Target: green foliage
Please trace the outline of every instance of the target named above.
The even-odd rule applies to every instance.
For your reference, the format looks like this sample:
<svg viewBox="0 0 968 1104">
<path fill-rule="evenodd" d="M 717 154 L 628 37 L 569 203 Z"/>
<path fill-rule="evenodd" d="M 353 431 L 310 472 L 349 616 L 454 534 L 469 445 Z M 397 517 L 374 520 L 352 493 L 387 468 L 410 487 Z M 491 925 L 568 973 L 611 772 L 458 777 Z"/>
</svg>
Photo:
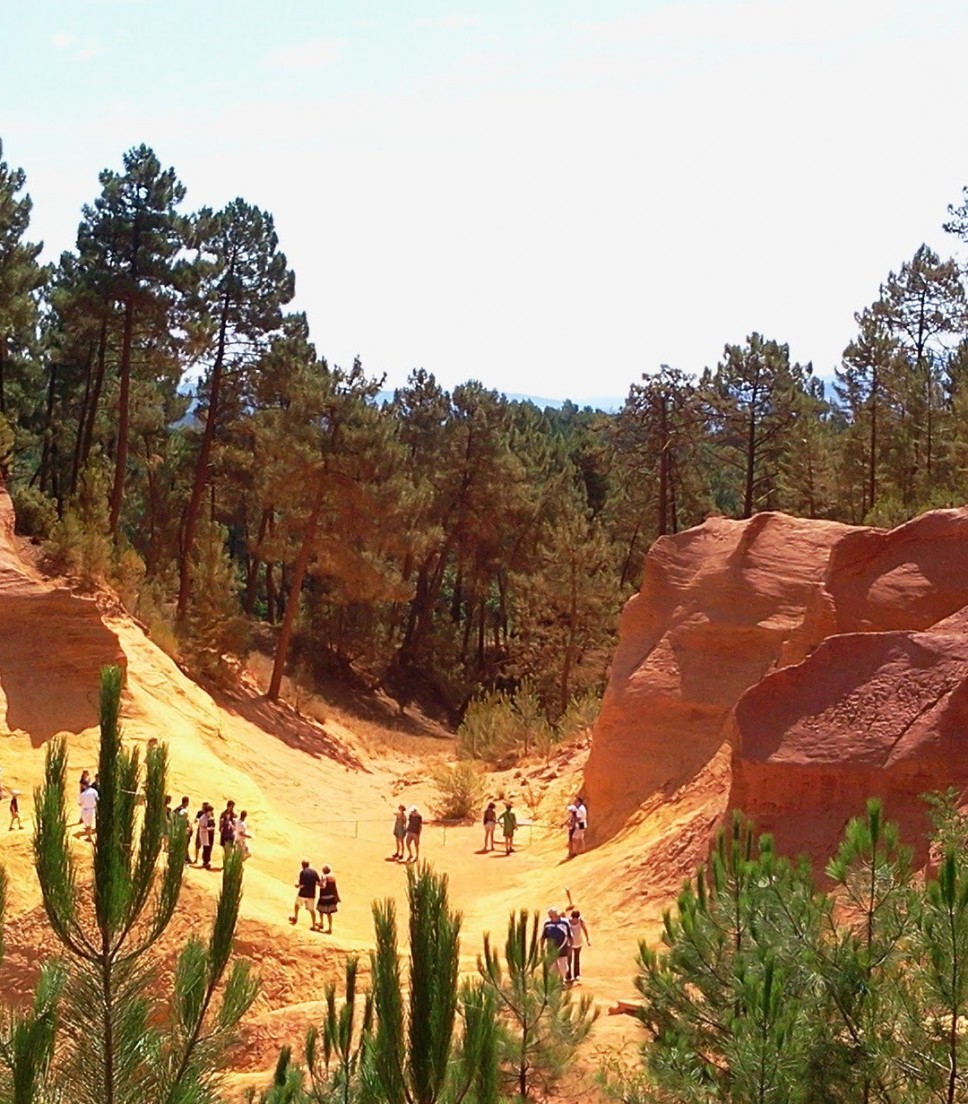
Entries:
<svg viewBox="0 0 968 1104">
<path fill-rule="evenodd" d="M 444 765 L 434 770 L 431 777 L 438 790 L 437 802 L 434 808 L 435 815 L 442 820 L 472 821 L 476 819 L 479 813 L 485 790 L 485 786 L 480 767 L 475 761 L 463 760 L 456 763 Z"/>
<path fill-rule="evenodd" d="M 497 1104 L 496 1076 L 497 1043 L 493 1002 L 480 986 L 458 983 L 460 916 L 449 909 L 446 875 L 437 875 L 423 863 L 418 870 L 408 867 L 409 935 L 409 967 L 406 988 L 400 972 L 395 907 L 391 900 L 374 903 L 376 949 L 372 957 L 373 1001 L 376 1023 L 368 1058 L 363 1064 L 361 1100 L 367 1104 L 455 1104 Z"/>
<path fill-rule="evenodd" d="M 640 947 L 638 987 L 644 999 L 639 1014 L 649 1033 L 643 1074 L 610 1078 L 614 1098 L 626 1101 L 783 1102 L 957 1102 L 968 1092 L 968 1047 L 962 1027 L 968 1001 L 968 871 L 963 848 L 951 843 L 965 828 L 950 793 L 932 796 L 942 853 L 937 878 L 920 885 L 912 878 L 909 852 L 899 843 L 897 827 L 884 819 L 880 801 L 869 800 L 865 816 L 852 819 L 826 873 L 834 889 L 828 894 L 818 892 L 805 862 L 795 866 L 774 855 L 768 836 L 754 842 L 750 826 L 737 814 L 729 831 L 720 833 L 709 867 L 683 888 L 674 913 L 666 914 L 662 952 Z"/>
<path fill-rule="evenodd" d="M 601 709 L 601 695 L 593 690 L 589 690 L 572 697 L 569 702 L 557 725 L 561 740 L 566 741 L 585 734 L 591 729 Z"/>
<path fill-rule="evenodd" d="M 246 963 L 229 963 L 241 897 L 242 860 L 234 851 L 226 857 L 214 920 L 207 939 L 193 934 L 178 957 L 169 1008 L 159 1009 L 152 997 L 150 953 L 170 921 L 178 901 L 186 850 L 185 824 L 176 820 L 178 833 L 162 856 L 167 824 L 164 806 L 168 752 L 161 746 L 148 749 L 143 770 L 137 752 L 123 748 L 119 720 L 123 674 L 116 666 L 101 671 L 99 789 L 91 885 L 83 885 L 70 845 L 66 798 L 67 748 L 62 740 L 48 745 L 43 787 L 35 793 L 36 821 L 34 855 L 48 921 L 63 950 L 67 978 L 64 990 L 62 1028 L 56 1052 L 58 1077 L 69 1087 L 71 1100 L 101 1104 L 136 1104 L 149 1098 L 162 1104 L 193 1104 L 213 1100 L 223 1054 L 257 992 Z"/>
<path fill-rule="evenodd" d="M 504 1029 L 501 1063 L 505 1081 L 521 1100 L 533 1099 L 538 1092 L 546 1094 L 573 1058 L 578 1047 L 587 1036 L 597 1015 L 588 996 L 575 1000 L 553 965 L 554 951 L 543 949 L 539 935 L 540 916 L 522 911 L 510 914 L 502 964 L 500 954 L 492 947 L 489 934 L 485 935 L 483 954 L 478 960 L 478 968 L 485 985 L 493 995 Z"/>
<path fill-rule="evenodd" d="M 244 654 L 248 641 L 248 627 L 238 608 L 239 581 L 237 568 L 226 551 L 227 532 L 224 527 L 204 520 L 200 526 L 198 540 L 193 554 L 194 566 L 188 612 L 180 649 L 184 658 L 198 672 L 217 679 L 227 674 L 226 656 Z"/>
<path fill-rule="evenodd" d="M 18 485 L 11 488 L 11 497 L 14 507 L 17 533 L 29 537 L 49 538 L 57 522 L 57 510 L 54 502 L 35 487 Z M 0 426 L 0 455 L 3 449 L 3 430 Z"/>
<path fill-rule="evenodd" d="M 82 584 L 90 586 L 105 582 L 112 571 L 113 551 L 110 536 L 110 519 L 107 495 L 109 480 L 106 464 L 99 457 L 92 459 L 80 475 L 78 491 L 70 499 L 61 519 L 53 528 L 50 540 L 45 547 L 46 560 L 52 569 L 77 577 Z"/>
</svg>

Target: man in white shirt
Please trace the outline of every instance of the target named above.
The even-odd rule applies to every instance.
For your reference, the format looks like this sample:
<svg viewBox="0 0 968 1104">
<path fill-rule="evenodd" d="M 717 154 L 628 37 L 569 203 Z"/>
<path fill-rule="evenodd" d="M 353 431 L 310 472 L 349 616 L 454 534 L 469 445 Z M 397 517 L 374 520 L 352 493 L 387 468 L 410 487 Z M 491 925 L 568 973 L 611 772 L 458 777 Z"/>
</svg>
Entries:
<svg viewBox="0 0 968 1104">
<path fill-rule="evenodd" d="M 78 801 L 80 808 L 81 823 L 84 825 L 86 838 L 90 839 L 95 822 L 97 804 L 99 799 L 99 793 L 93 786 L 88 785 L 80 793 Z"/>
</svg>

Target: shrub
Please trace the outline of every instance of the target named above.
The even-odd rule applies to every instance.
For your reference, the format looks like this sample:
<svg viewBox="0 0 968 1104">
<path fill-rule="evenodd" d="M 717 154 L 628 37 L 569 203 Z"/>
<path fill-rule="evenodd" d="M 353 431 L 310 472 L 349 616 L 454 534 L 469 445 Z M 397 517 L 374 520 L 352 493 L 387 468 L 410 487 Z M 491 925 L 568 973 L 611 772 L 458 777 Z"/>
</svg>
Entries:
<svg viewBox="0 0 968 1104">
<path fill-rule="evenodd" d="M 36 488 L 28 486 L 15 486 L 10 491 L 15 513 L 15 532 L 26 537 L 48 538 L 57 522 L 57 512 L 55 503 Z"/>
<path fill-rule="evenodd" d="M 536 750 L 545 755 L 554 741 L 554 731 L 548 723 L 538 694 L 530 679 L 524 679 L 513 696 L 500 691 L 488 692 L 470 701 L 457 734 L 461 754 L 467 757 L 486 760 L 492 762 L 507 758 L 525 757 Z"/>
<path fill-rule="evenodd" d="M 601 709 L 601 699 L 599 693 L 589 690 L 572 697 L 558 723 L 559 739 L 567 740 L 580 736 L 592 727 Z"/>
<path fill-rule="evenodd" d="M 484 782 L 479 767 L 475 762 L 464 760 L 452 765 L 444 766 L 434 771 L 432 777 L 438 789 L 438 799 L 433 811 L 437 817 L 447 820 L 475 820 L 484 796 Z"/>
</svg>

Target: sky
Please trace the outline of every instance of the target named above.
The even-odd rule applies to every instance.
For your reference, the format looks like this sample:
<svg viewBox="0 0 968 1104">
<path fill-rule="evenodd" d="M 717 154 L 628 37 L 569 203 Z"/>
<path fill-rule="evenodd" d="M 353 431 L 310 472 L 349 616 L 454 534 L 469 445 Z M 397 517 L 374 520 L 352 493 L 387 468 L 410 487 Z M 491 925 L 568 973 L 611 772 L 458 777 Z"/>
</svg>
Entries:
<svg viewBox="0 0 968 1104">
<path fill-rule="evenodd" d="M 145 141 L 187 186 L 186 208 L 218 207 L 239 195 L 272 212 L 318 350 L 331 362 L 348 366 L 356 355 L 392 388 L 421 366 L 447 387 L 472 378 L 499 390 L 555 399 L 617 397 L 663 362 L 697 374 L 754 330 L 790 345 L 791 356 L 829 377 L 854 329 L 853 314 L 877 298 L 879 284 L 925 241 L 943 255 L 958 254 L 959 243 L 941 231 L 949 203 L 959 204 L 968 177 L 968 6 L 961 0 L 425 0 L 34 0 L 0 0 L 0 133 L 6 162 L 25 168 L 34 205 L 31 239 L 44 239 L 46 260 L 73 246 L 82 205 L 97 196 L 99 170 L 120 168 L 123 151 Z"/>
</svg>

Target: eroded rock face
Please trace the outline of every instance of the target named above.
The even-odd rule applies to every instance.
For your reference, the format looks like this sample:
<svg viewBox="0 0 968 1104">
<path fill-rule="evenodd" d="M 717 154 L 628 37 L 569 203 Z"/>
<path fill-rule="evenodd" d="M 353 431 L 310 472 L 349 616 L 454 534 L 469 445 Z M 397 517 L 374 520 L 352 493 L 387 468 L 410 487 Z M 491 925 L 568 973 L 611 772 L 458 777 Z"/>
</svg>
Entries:
<svg viewBox="0 0 968 1104">
<path fill-rule="evenodd" d="M 827 855 L 850 817 L 861 814 L 868 796 L 883 797 L 888 818 L 901 821 L 904 838 L 925 857 L 926 807 L 920 794 L 968 785 L 968 615 L 968 608 L 922 632 L 900 631 L 837 635 L 822 643 L 803 663 L 770 674 L 740 698 L 729 726 L 734 749 L 729 806 L 745 810 L 762 830 L 773 832 L 781 849 L 791 853 L 805 851 L 817 859 Z"/>
<path fill-rule="evenodd" d="M 838 635 L 926 629 L 968 604 L 968 509 L 934 511 L 890 532 L 765 513 L 744 522 L 715 518 L 688 532 L 658 540 L 648 554 L 641 591 L 625 606 L 619 642 L 584 778 L 599 838 L 612 834 L 656 791 L 670 792 L 698 774 L 726 739 L 740 737 L 730 714 L 742 696 L 768 678 L 763 698 L 751 694 L 753 712 L 767 708 L 791 721 L 799 716 L 797 704 L 781 705 L 788 683 L 774 672 L 805 660 L 823 642 Z M 880 661 L 860 644 L 838 655 L 841 663 L 875 672 Z M 812 666 L 815 679 L 838 673 Z M 818 747 L 827 739 L 817 731 Z M 741 795 L 750 801 L 748 785 Z"/>
<path fill-rule="evenodd" d="M 0 733 L 24 730 L 37 745 L 62 732 L 79 732 L 97 723 L 98 711 L 97 691 L 99 671 L 103 665 L 125 662 L 117 637 L 104 623 L 95 599 L 76 596 L 67 589 L 55 587 L 32 574 L 19 554 L 13 534 L 13 507 L 5 490 L 0 486 L 0 683 Z"/>
</svg>

